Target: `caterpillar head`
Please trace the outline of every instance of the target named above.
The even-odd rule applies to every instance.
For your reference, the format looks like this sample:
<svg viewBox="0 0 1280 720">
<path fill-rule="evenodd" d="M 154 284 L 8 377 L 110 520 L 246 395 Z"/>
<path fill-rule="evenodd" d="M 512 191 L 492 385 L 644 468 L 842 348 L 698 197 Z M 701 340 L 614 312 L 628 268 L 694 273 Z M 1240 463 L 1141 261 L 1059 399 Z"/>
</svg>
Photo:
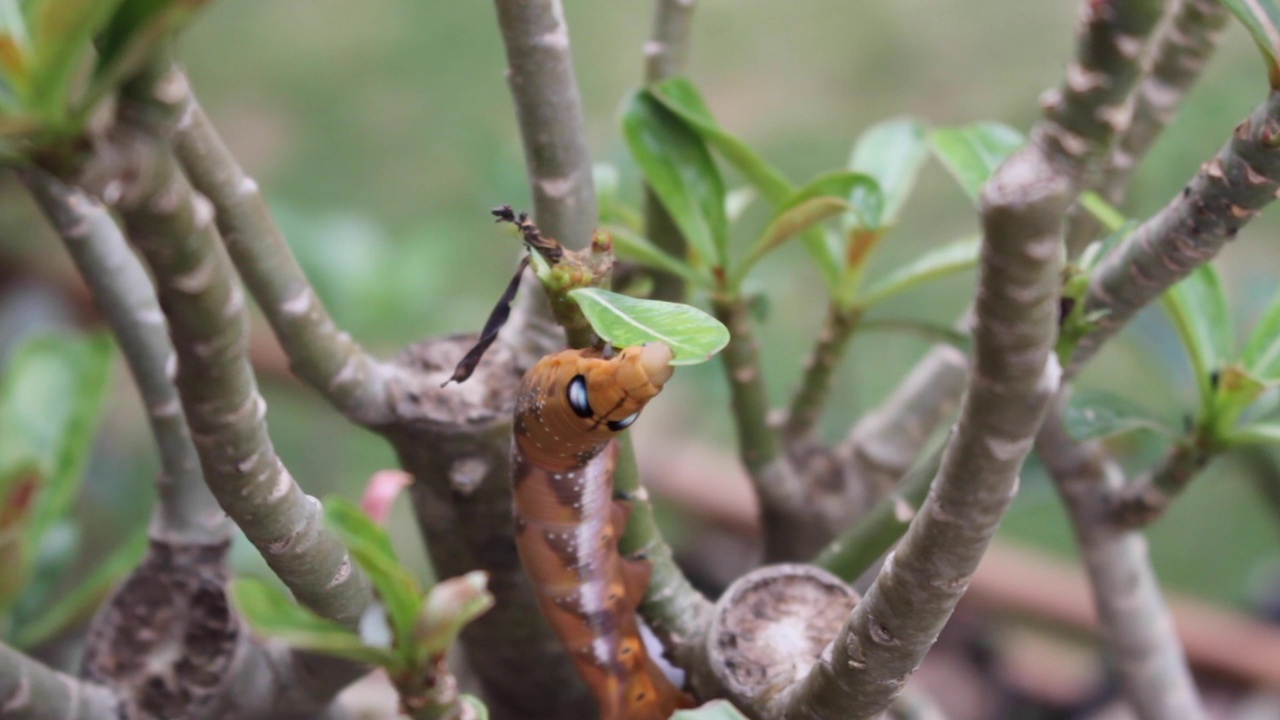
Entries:
<svg viewBox="0 0 1280 720">
<path fill-rule="evenodd" d="M 673 354 L 667 345 L 656 342 L 624 349 L 606 358 L 598 349 L 568 350 L 543 358 L 525 375 L 516 408 L 516 437 L 523 450 L 543 457 L 556 456 L 573 461 L 592 455 L 605 443 L 634 422 L 646 404 L 659 393 L 674 371 L 670 364 Z"/>
</svg>

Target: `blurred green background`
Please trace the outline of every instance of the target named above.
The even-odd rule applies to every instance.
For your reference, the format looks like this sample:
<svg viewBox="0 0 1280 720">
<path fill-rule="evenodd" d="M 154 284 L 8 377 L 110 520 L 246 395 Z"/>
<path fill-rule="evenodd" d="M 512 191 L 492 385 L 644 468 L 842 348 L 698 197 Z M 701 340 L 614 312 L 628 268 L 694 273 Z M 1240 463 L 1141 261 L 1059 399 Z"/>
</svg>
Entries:
<svg viewBox="0 0 1280 720">
<path fill-rule="evenodd" d="M 491 3 L 388 0 L 223 0 L 213 4 L 179 45 L 198 95 L 246 169 L 258 179 L 309 274 L 342 326 L 383 355 L 421 337 L 480 328 L 520 251 L 511 236 L 493 227 L 486 211 L 497 203 L 528 207 L 523 162 Z M 996 0 L 980 4 L 919 0 L 700 0 L 689 73 L 724 126 L 748 141 L 797 181 L 844 166 L 856 134 L 880 119 L 913 113 L 938 126 L 996 119 L 1024 130 L 1038 117 L 1038 93 L 1060 82 L 1074 42 L 1075 4 Z M 1150 534 L 1159 575 L 1169 586 L 1229 603 L 1243 603 L 1259 578 L 1280 566 L 1280 525 L 1235 462 L 1219 460 Z M 1219 146 L 1268 89 L 1252 42 L 1234 24 L 1201 82 L 1136 179 L 1127 209 L 1140 217 L 1159 208 Z M 651 11 L 649 1 L 569 2 L 566 7 L 595 159 L 619 165 L 630 201 L 639 197 L 617 128 L 619 103 L 638 82 Z M 349 426 L 293 381 L 266 376 L 271 429 L 284 459 L 309 492 L 355 495 L 372 471 L 395 464 L 386 444 Z M 124 527 L 146 522 L 156 461 L 130 385 L 122 371 L 81 503 L 86 523 L 85 548 L 120 536 Z M 74 314 L 62 294 L 34 276 L 54 276 L 68 264 L 9 182 L 0 214 L 0 259 L 13 269 L 0 300 L 0 340 L 6 349 L 29 328 L 67 323 Z M 1195 406 L 1194 387 L 1176 337 L 1160 313 L 1148 312 L 1091 366 L 1081 383 L 1115 390 L 1157 409 L 1175 425 Z M 822 313 L 821 284 L 798 246 L 782 251 L 752 276 L 772 305 L 761 332 L 771 392 L 779 404 L 789 395 Z M 977 229 L 975 211 L 939 165 L 928 164 L 896 230 L 873 262 L 881 271 Z M 833 438 L 884 396 L 927 345 L 917 338 L 876 333 L 856 337 L 823 428 Z M 715 363 L 681 371 L 663 400 L 666 420 L 639 451 L 660 451 L 664 437 L 692 436 L 731 453 L 725 384 Z M 1277 285 L 1276 212 L 1249 225 L 1221 259 L 1242 328 L 1249 326 Z M 1071 536 L 1053 493 L 1033 463 L 1003 534 L 1065 554 L 1073 553 Z M 972 292 L 972 272 L 911 291 L 883 307 L 883 315 L 949 322 Z M 396 545 L 416 563 L 423 554 L 404 507 L 396 517 Z M 1141 439 L 1127 444 L 1135 464 L 1161 450 Z M 765 217 L 758 208 L 740 223 L 745 241 Z M 256 561 L 249 550 L 237 556 L 248 566 Z"/>
</svg>

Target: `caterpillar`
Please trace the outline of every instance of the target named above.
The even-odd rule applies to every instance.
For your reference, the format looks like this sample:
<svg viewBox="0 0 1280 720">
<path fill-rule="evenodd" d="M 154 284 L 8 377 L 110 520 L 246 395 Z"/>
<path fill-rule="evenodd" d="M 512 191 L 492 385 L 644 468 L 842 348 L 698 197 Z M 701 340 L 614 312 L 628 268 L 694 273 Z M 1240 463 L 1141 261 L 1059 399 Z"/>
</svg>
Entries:
<svg viewBox="0 0 1280 720">
<path fill-rule="evenodd" d="M 692 698 L 675 687 L 646 652 L 635 612 L 649 582 L 649 562 L 620 556 L 616 541 L 626 525 L 630 505 L 614 499 L 613 476 L 619 451 L 616 435 L 634 422 L 647 402 L 657 395 L 672 374 L 671 351 L 664 343 L 652 343 L 609 354 L 598 349 L 567 350 L 542 358 L 524 377 L 516 404 L 512 450 L 516 543 L 521 560 L 536 590 L 540 608 L 599 703 L 602 720 L 666 720 L 676 708 L 693 706 Z"/>
</svg>

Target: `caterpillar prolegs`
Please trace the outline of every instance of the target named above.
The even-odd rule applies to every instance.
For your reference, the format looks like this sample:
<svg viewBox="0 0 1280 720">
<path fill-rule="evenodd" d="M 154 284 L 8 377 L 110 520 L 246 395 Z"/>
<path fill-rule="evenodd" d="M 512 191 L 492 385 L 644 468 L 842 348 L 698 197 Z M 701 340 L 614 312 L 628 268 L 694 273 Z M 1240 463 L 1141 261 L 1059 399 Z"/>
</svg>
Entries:
<svg viewBox="0 0 1280 720">
<path fill-rule="evenodd" d="M 619 451 L 615 436 L 631 424 L 672 375 L 670 348 L 658 342 L 605 355 L 599 350 L 566 350 L 543 358 L 525 375 L 515 410 L 513 456 L 516 540 L 521 560 L 537 592 L 539 605 L 600 705 L 602 720 L 665 720 L 676 708 L 692 706 L 692 698 L 675 687 L 646 652 L 635 612 L 649 582 L 649 563 L 620 556 L 616 543 L 626 525 L 629 505 L 614 500 L 613 475 Z"/>
</svg>

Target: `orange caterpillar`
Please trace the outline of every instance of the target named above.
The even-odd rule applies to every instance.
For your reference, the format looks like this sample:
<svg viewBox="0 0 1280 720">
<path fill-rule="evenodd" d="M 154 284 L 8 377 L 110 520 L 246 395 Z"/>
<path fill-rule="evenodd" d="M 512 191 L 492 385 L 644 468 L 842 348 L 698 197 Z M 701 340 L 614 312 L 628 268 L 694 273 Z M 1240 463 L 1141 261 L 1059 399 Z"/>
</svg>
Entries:
<svg viewBox="0 0 1280 720">
<path fill-rule="evenodd" d="M 691 707 L 693 699 L 676 688 L 647 654 L 637 624 L 636 609 L 646 590 L 651 569 L 646 561 L 620 557 L 616 542 L 626 525 L 629 505 L 613 500 L 613 475 L 619 451 L 615 436 L 633 423 L 646 403 L 657 394 L 672 374 L 670 349 L 662 343 L 624 349 L 608 359 L 598 350 L 567 350 L 543 358 L 524 377 L 515 412 L 513 454 L 516 541 L 521 559 L 537 593 L 540 607 L 600 705 L 602 720 L 666 720 L 676 708 Z"/>
</svg>

